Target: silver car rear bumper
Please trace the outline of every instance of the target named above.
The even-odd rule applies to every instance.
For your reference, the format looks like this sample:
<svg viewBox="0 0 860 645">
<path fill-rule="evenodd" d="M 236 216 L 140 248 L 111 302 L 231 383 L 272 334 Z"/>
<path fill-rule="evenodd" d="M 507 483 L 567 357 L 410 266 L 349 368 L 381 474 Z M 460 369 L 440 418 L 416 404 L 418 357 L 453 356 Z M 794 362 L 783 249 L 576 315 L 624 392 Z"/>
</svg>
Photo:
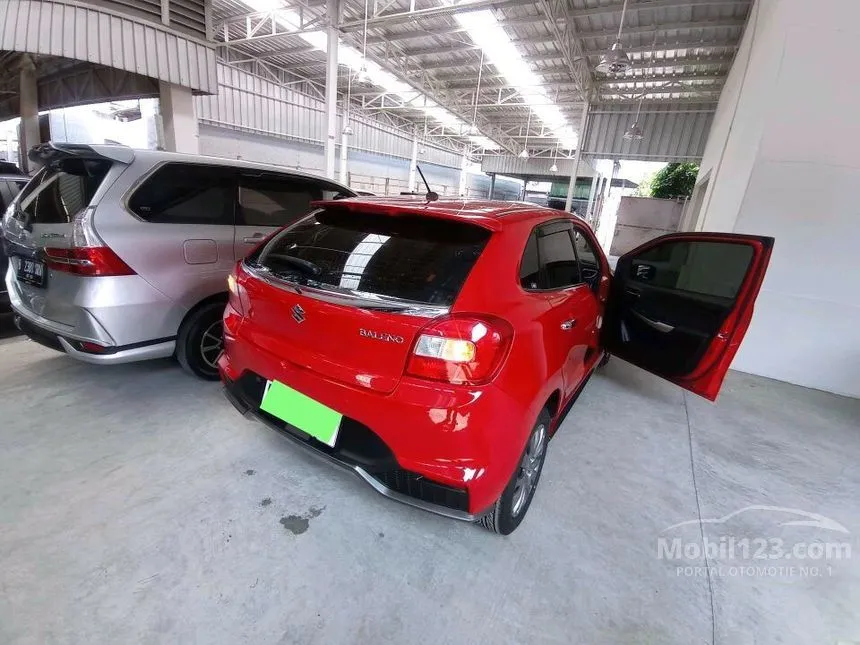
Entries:
<svg viewBox="0 0 860 645">
<path fill-rule="evenodd" d="M 74 347 L 71 342 L 78 341 L 91 342 L 102 345 L 103 341 L 99 338 L 88 338 L 69 332 L 68 326 L 53 322 L 26 310 L 16 303 L 13 297 L 12 306 L 13 313 L 20 319 L 18 325 L 23 332 L 38 342 L 59 350 L 80 361 L 95 364 L 119 364 L 151 359 L 171 357 L 175 351 L 175 339 L 162 339 L 151 342 L 122 347 L 109 347 L 107 352 L 99 354 L 82 351 Z M 44 342 L 47 337 L 56 342 Z"/>
</svg>

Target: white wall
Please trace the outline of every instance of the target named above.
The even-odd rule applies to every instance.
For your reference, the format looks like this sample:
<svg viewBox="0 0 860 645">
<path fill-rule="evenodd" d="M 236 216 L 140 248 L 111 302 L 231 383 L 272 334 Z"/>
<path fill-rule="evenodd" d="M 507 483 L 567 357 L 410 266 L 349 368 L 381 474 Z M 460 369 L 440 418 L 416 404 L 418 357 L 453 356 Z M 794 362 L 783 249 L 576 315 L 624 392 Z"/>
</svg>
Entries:
<svg viewBox="0 0 860 645">
<path fill-rule="evenodd" d="M 677 199 L 661 199 L 631 196 L 623 196 L 620 200 L 615 222 L 614 233 L 611 243 L 610 254 L 618 256 L 623 255 L 649 240 L 678 230 L 685 202 Z"/>
<path fill-rule="evenodd" d="M 860 27 L 860 1 L 834 0 L 813 4 L 803 0 L 758 0 L 715 118 L 699 177 L 711 177 L 696 229 L 770 235 L 777 240 L 750 330 L 733 364 L 735 369 L 860 398 L 860 235 L 860 126 L 855 107 L 860 101 L 860 67 L 856 66 Z"/>
</svg>

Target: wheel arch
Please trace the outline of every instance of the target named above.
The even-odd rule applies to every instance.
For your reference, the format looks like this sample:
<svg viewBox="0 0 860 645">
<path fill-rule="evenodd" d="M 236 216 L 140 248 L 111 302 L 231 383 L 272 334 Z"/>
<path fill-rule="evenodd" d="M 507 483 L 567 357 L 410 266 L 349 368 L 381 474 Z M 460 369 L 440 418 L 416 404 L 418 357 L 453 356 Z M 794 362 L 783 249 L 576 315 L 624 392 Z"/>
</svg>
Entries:
<svg viewBox="0 0 860 645">
<path fill-rule="evenodd" d="M 559 388 L 555 388 L 546 400 L 542 409 L 547 409 L 551 417 L 554 419 L 558 414 L 561 401 L 561 392 Z"/>
<path fill-rule="evenodd" d="M 204 307 L 216 303 L 222 303 L 226 306 L 229 296 L 228 292 L 224 291 L 209 295 L 196 303 L 187 311 L 180 322 L 179 329 L 183 327 L 192 315 Z"/>
</svg>

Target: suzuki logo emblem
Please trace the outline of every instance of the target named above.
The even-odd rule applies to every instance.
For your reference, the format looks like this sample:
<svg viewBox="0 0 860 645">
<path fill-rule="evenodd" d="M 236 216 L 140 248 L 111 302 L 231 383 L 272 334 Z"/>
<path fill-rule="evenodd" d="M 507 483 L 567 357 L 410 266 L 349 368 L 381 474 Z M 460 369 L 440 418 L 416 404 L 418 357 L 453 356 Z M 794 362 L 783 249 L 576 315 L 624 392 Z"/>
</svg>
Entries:
<svg viewBox="0 0 860 645">
<path fill-rule="evenodd" d="M 293 319 L 298 323 L 301 323 L 305 321 L 305 312 L 300 305 L 296 304 L 291 310 Z"/>
</svg>

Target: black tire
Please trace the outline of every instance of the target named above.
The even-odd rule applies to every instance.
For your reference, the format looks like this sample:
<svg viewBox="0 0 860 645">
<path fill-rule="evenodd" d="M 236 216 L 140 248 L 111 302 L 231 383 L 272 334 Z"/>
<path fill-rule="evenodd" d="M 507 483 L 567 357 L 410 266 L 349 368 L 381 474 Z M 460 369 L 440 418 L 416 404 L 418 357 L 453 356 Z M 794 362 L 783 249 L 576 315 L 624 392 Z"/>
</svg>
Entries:
<svg viewBox="0 0 860 645">
<path fill-rule="evenodd" d="M 214 363 L 223 346 L 222 333 L 222 318 L 225 306 L 224 302 L 212 302 L 201 307 L 189 314 L 183 322 L 178 333 L 176 349 L 176 358 L 184 370 L 190 374 L 206 380 L 218 380 L 219 376 L 217 367 Z M 213 337 L 217 335 L 217 343 Z"/>
<path fill-rule="evenodd" d="M 528 511 L 538 485 L 545 458 L 549 435 L 551 416 L 545 408 L 540 414 L 530 434 L 520 459 L 508 484 L 500 497 L 489 512 L 478 520 L 479 524 L 489 530 L 502 535 L 509 535 L 519 526 Z M 522 497 L 521 485 L 528 485 L 528 479 L 533 480 Z M 529 456 L 536 453 L 536 457 Z"/>
<path fill-rule="evenodd" d="M 610 361 L 611 355 L 608 351 L 604 351 L 604 353 L 602 357 L 597 366 L 599 368 L 605 367 Z"/>
</svg>

